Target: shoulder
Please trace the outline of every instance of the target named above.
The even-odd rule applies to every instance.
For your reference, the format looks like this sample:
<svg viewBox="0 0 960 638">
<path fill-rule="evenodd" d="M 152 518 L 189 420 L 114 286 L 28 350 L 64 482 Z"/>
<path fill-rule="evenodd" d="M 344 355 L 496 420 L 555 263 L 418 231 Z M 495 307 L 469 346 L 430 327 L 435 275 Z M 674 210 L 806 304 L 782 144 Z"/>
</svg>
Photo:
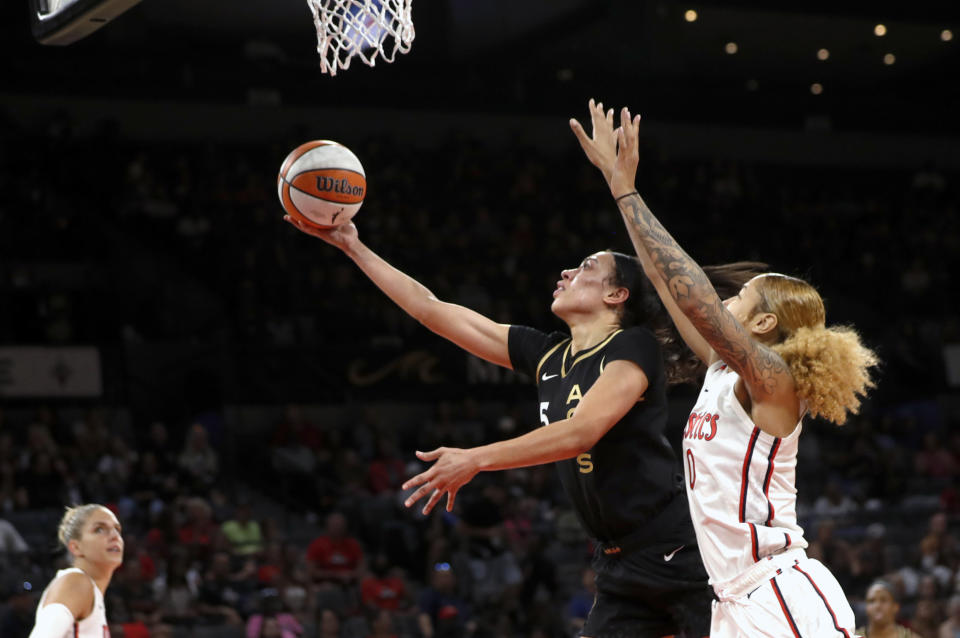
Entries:
<svg viewBox="0 0 960 638">
<path fill-rule="evenodd" d="M 512 325 L 509 330 L 508 337 L 508 348 L 513 369 L 523 373 L 535 376 L 537 369 L 545 360 L 548 356 L 558 351 L 563 343 L 569 340 L 569 335 L 559 332 L 546 333 L 531 327 L 516 325 Z"/>
<path fill-rule="evenodd" d="M 536 348 L 546 349 L 569 338 L 569 335 L 556 331 L 548 333 L 528 326 L 518 325 L 510 325 L 508 338 L 511 343 L 522 344 L 528 344 Z"/>
<path fill-rule="evenodd" d="M 82 572 L 69 572 L 56 578 L 51 584 L 45 600 L 45 604 L 57 603 L 62 604 L 68 608 L 77 620 L 82 619 L 88 615 L 94 604 L 94 585 L 90 578 Z"/>
<path fill-rule="evenodd" d="M 659 343 L 655 335 L 647 328 L 643 326 L 632 326 L 622 330 L 616 334 L 613 341 L 630 342 L 649 344 L 659 347 Z"/>
<path fill-rule="evenodd" d="M 643 327 L 630 327 L 615 334 L 606 345 L 604 352 L 606 361 L 612 361 L 616 359 L 624 359 L 632 361 L 648 372 L 662 366 L 662 355 L 659 342 L 651 331 Z"/>
</svg>

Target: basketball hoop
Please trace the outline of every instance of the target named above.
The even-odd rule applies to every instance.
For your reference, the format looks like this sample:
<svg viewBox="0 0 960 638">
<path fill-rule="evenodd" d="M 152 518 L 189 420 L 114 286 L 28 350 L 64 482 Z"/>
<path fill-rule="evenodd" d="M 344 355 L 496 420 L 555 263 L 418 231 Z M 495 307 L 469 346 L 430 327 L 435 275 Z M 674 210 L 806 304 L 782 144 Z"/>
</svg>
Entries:
<svg viewBox="0 0 960 638">
<path fill-rule="evenodd" d="M 408 53 L 415 35 L 411 9 L 412 0 L 307 0 L 314 18 L 318 36 L 317 50 L 321 59 L 321 71 L 335 77 L 338 69 L 348 70 L 351 59 L 356 55 L 367 65 L 374 66 L 378 54 L 387 63 L 393 62 L 397 53 Z"/>
</svg>

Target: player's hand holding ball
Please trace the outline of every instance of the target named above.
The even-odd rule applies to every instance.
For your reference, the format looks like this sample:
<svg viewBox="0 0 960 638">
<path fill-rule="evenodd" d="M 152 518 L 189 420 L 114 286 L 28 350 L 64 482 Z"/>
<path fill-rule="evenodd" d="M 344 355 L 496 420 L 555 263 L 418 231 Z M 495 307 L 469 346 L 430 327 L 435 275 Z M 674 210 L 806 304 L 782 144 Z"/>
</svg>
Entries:
<svg viewBox="0 0 960 638">
<path fill-rule="evenodd" d="M 345 146 L 329 140 L 319 140 L 305 143 L 295 149 L 285 158 L 278 175 L 278 195 L 286 214 L 283 218 L 303 232 L 319 238 L 346 251 L 358 237 L 356 228 L 350 220 L 359 211 L 366 193 L 366 181 L 364 169 L 358 158 Z"/>
<path fill-rule="evenodd" d="M 283 219 L 302 232 L 321 239 L 326 242 L 346 252 L 350 249 L 354 241 L 358 240 L 358 232 L 356 226 L 351 221 L 333 228 L 326 229 L 307 224 L 302 221 L 293 218 L 289 215 L 285 215 Z"/>
</svg>

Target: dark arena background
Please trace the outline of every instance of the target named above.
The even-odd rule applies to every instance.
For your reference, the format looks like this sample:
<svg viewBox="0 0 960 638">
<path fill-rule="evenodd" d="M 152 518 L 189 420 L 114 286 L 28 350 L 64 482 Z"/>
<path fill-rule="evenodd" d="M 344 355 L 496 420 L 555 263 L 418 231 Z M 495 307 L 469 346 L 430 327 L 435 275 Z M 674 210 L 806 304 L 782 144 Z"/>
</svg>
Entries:
<svg viewBox="0 0 960 638">
<path fill-rule="evenodd" d="M 363 241 L 438 294 L 503 322 L 562 329 L 548 309 L 558 273 L 597 249 L 633 250 L 608 190 L 570 132 L 569 117 L 587 121 L 588 98 L 643 114 L 638 189 L 677 239 L 700 264 L 753 258 L 812 281 L 826 298 L 828 323 L 854 325 L 882 359 L 874 392 L 843 428 L 808 420 L 799 443 L 798 510 L 811 548 L 841 582 L 861 625 L 867 621 L 865 591 L 878 576 L 893 582 L 900 599 L 898 621 L 926 638 L 957 635 L 960 623 L 960 330 L 957 277 L 960 273 L 960 4 L 916 1 L 881 10 L 882 4 L 611 0 L 414 0 L 412 51 L 371 68 L 357 61 L 334 77 L 320 73 L 311 11 L 301 0 L 144 0 L 72 45 L 42 45 L 32 35 L 29 0 L 8 0 L 0 12 L 0 638 L 26 638 L 43 588 L 64 561 L 55 533 L 65 505 L 95 501 L 109 505 L 124 525 L 125 559 L 106 595 L 111 635 L 118 637 L 555 637 L 574 636 L 591 605 L 590 547 L 550 466 L 482 474 L 461 490 L 454 512 L 406 510 L 401 482 L 424 468 L 413 452 L 443 445 L 465 447 L 517 435 L 539 424 L 535 389 L 528 380 L 466 355 L 403 314 L 337 250 L 286 225 L 276 192 L 276 174 L 286 153 L 309 139 L 333 139 L 353 149 L 367 170 L 368 196 L 356 220 Z M 676 447 L 697 387 L 673 388 L 669 434 Z M 261 631 L 276 616 L 284 633 Z"/>
</svg>

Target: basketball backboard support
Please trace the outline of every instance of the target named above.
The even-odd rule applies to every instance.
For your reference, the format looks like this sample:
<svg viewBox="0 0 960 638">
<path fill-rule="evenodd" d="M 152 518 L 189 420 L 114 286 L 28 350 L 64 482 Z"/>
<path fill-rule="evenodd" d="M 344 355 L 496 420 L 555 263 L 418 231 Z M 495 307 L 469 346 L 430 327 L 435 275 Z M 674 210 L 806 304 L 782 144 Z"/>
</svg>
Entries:
<svg viewBox="0 0 960 638">
<path fill-rule="evenodd" d="M 47 45 L 68 45 L 89 35 L 140 2 L 140 0 L 29 0 L 33 36 L 39 43 Z"/>
</svg>

